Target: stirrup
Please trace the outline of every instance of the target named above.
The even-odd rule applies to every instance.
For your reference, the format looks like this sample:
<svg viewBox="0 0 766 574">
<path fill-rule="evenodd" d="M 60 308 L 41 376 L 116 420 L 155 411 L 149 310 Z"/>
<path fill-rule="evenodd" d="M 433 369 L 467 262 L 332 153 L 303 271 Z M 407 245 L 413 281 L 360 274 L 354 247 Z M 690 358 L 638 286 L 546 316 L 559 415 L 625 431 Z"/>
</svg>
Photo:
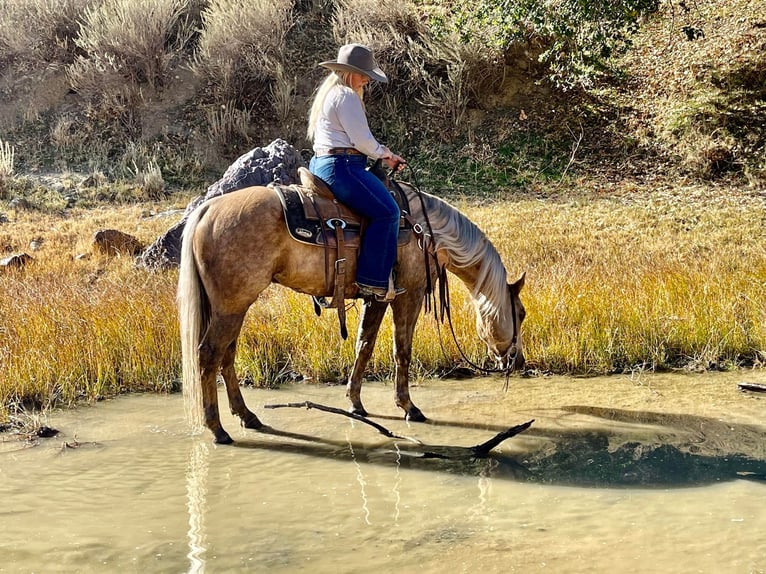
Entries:
<svg viewBox="0 0 766 574">
<path fill-rule="evenodd" d="M 373 298 L 379 302 L 390 302 L 397 296 L 406 292 L 406 288 L 397 287 L 392 290 L 380 287 L 374 287 L 358 283 L 356 283 L 360 295 L 364 298 Z"/>
</svg>

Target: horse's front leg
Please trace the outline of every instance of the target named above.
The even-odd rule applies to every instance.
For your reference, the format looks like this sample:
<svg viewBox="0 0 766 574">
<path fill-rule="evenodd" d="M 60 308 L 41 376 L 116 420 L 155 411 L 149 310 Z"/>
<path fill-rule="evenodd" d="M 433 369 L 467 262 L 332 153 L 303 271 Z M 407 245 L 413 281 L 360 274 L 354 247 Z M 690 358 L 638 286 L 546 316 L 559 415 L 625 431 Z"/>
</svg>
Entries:
<svg viewBox="0 0 766 574">
<path fill-rule="evenodd" d="M 363 374 L 372 354 L 382 320 L 389 304 L 373 301 L 365 301 L 362 308 L 362 315 L 358 331 L 355 352 L 355 359 L 347 385 L 346 395 L 351 403 L 351 412 L 364 417 L 368 414 L 361 402 L 361 390 Z"/>
<path fill-rule="evenodd" d="M 422 303 L 422 294 L 408 292 L 405 296 L 398 297 L 392 306 L 394 322 L 395 391 L 395 404 L 405 411 L 405 417 L 408 421 L 423 422 L 427 420 L 420 410 L 411 400 L 409 392 L 409 370 L 411 361 L 412 347 L 415 326 L 419 315 Z"/>
</svg>

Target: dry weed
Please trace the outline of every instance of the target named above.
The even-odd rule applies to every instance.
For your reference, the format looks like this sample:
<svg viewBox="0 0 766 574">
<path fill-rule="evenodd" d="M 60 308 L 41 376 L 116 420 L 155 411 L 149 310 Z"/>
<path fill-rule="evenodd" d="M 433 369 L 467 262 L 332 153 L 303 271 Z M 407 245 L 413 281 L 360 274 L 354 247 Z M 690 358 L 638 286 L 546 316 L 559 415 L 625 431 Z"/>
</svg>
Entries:
<svg viewBox="0 0 766 574">
<path fill-rule="evenodd" d="M 248 133 L 250 122 L 250 111 L 237 109 L 234 101 L 230 101 L 225 104 L 210 109 L 206 111 L 208 137 L 211 143 L 222 148 L 244 142 L 250 142 Z"/>
<path fill-rule="evenodd" d="M 85 55 L 78 59 L 83 67 L 87 61 L 98 72 L 102 70 L 111 70 L 119 74 L 131 84 L 147 84 L 152 87 L 160 87 L 165 83 L 171 62 L 185 45 L 191 31 L 177 29 L 178 23 L 184 12 L 185 3 L 181 0 L 108 0 L 85 11 L 81 32 L 76 42 L 78 47 Z M 171 32 L 176 33 L 177 37 L 171 37 Z"/>
<path fill-rule="evenodd" d="M 246 105 L 266 96 L 268 83 L 274 76 L 275 71 L 273 65 L 284 52 L 284 36 L 292 24 L 292 0 L 262 1 L 243 3 L 236 0 L 212 0 L 202 13 L 203 24 L 193 66 L 194 72 L 206 81 L 215 100 L 220 102 L 231 101 Z"/>
</svg>

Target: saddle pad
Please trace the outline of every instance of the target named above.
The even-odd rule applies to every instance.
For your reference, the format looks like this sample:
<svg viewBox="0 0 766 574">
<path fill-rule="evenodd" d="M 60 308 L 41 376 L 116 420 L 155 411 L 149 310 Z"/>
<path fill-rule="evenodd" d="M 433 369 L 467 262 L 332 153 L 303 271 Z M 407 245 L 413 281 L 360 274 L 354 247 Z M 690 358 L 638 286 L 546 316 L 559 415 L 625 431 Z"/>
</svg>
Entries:
<svg viewBox="0 0 766 574">
<path fill-rule="evenodd" d="M 338 202 L 309 192 L 305 189 L 296 185 L 285 186 L 281 185 L 271 185 L 281 202 L 288 230 L 292 238 L 303 243 L 322 246 L 337 248 L 336 231 L 328 226 L 327 222 L 330 218 L 333 225 L 344 224 L 343 233 L 345 247 L 355 249 L 359 247 L 362 227 L 364 227 L 365 219 Z M 398 245 L 406 245 L 411 238 L 411 226 L 402 218 L 399 232 Z"/>
</svg>

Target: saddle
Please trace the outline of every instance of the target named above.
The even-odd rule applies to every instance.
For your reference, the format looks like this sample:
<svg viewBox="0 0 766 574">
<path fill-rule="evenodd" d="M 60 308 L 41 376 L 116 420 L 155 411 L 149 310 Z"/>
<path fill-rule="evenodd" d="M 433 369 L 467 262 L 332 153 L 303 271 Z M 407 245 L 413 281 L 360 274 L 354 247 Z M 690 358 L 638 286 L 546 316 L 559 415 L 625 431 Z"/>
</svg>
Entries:
<svg viewBox="0 0 766 574">
<path fill-rule="evenodd" d="M 352 279 L 347 290 L 346 266 L 349 260 L 356 261 L 363 234 L 367 224 L 367 219 L 336 199 L 327 184 L 302 166 L 298 170 L 300 185 L 271 185 L 280 200 L 289 234 L 293 239 L 302 243 L 325 248 L 325 295 L 333 297 L 329 303 L 325 297 L 314 297 L 315 312 L 319 315 L 322 308 L 334 308 L 338 310 L 342 338 L 348 338 L 345 323 L 345 299 L 357 297 L 357 291 Z M 389 181 L 384 181 L 399 206 L 401 214 L 398 242 L 400 248 L 409 243 L 412 237 L 412 223 L 404 216 L 410 212 L 408 199 L 399 186 Z"/>
</svg>

